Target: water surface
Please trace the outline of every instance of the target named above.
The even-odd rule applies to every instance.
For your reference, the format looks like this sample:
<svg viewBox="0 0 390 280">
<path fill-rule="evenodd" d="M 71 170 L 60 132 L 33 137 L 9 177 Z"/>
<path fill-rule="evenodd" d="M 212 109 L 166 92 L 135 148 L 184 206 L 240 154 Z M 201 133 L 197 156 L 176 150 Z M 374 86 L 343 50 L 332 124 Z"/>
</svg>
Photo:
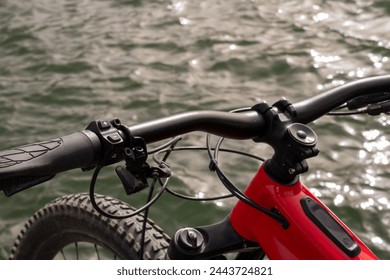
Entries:
<svg viewBox="0 0 390 280">
<path fill-rule="evenodd" d="M 209 109 L 226 111 L 234 108 L 250 106 L 264 99 L 270 104 L 283 96 L 292 101 L 298 101 L 330 88 L 361 78 L 389 73 L 390 39 L 389 2 L 376 0 L 322 1 L 318 0 L 264 1 L 248 0 L 166 1 L 18 0 L 0 0 L 0 149 L 56 137 L 84 129 L 91 120 L 99 118 L 119 118 L 125 123 L 130 124 L 189 110 Z M 312 125 L 319 136 L 320 156 L 309 161 L 311 170 L 301 179 L 333 210 L 382 258 L 390 259 L 390 191 L 388 127 L 390 123 L 388 116 L 361 117 L 325 117 Z M 54 180 L 10 198 L 0 197 L 0 258 L 7 258 L 15 236 L 30 215 L 56 196 L 87 190 L 91 174 L 72 171 L 57 176 Z M 173 233 L 178 227 L 204 224 L 216 221 L 227 214 L 234 201 L 230 200 L 213 203 L 181 202 L 166 195 L 150 214 L 168 233 Z M 215 176 L 207 171 L 208 164 L 205 154 L 192 152 L 174 155 L 172 165 L 175 176 L 171 186 L 188 194 L 205 196 L 225 192 Z M 238 184 L 245 185 L 258 167 L 258 163 L 225 156 L 221 161 Z M 101 175 L 98 191 L 123 197 L 121 187 L 110 168 Z M 269 148 L 249 141 L 243 144 L 234 142 L 228 144 L 253 153 L 270 156 Z M 204 144 L 204 135 L 197 133 L 186 137 L 185 144 Z M 130 199 L 130 203 L 140 206 L 145 199 L 142 195 Z"/>
</svg>

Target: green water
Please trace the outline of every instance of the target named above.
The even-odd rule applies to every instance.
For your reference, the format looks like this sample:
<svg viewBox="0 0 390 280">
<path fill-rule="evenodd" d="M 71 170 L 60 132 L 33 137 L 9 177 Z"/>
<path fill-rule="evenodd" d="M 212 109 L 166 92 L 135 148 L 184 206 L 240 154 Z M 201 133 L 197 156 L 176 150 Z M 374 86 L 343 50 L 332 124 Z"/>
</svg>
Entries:
<svg viewBox="0 0 390 280">
<path fill-rule="evenodd" d="M 283 96 L 292 101 L 298 101 L 332 87 L 365 77 L 390 73 L 390 5 L 388 1 L 368 0 L 328 1 L 314 0 L 267 1 L 245 0 L 170 1 L 80 0 L 0 0 L 0 149 L 57 137 L 85 128 L 91 120 L 99 118 L 120 118 L 124 123 L 131 124 L 184 111 L 201 109 L 224 110 L 250 106 L 263 99 L 270 103 Z M 309 161 L 311 170 L 301 179 L 357 233 L 380 258 L 390 259 L 390 187 L 388 130 L 390 121 L 387 116 L 361 117 L 325 117 L 312 125 L 319 136 L 320 156 Z M 52 181 L 9 198 L 0 197 L 0 258 L 7 258 L 14 239 L 28 217 L 47 202 L 60 195 L 88 190 L 90 174 L 76 170 L 56 176 Z M 151 211 L 151 217 L 170 234 L 180 227 L 214 222 L 227 214 L 234 201 L 230 200 L 212 203 L 183 202 L 166 195 Z M 207 171 L 208 163 L 204 153 L 174 154 L 171 162 L 175 176 L 172 187 L 187 194 L 214 195 L 225 191 L 215 177 Z M 245 185 L 258 167 L 258 163 L 225 156 L 221 161 L 238 184 Z M 102 175 L 97 187 L 98 191 L 127 199 L 110 167 Z M 248 142 L 229 144 L 260 155 L 269 155 L 269 147 Z M 196 133 L 185 138 L 185 144 L 204 144 L 203 134 Z M 140 206 L 146 197 L 142 194 L 127 201 Z"/>
</svg>

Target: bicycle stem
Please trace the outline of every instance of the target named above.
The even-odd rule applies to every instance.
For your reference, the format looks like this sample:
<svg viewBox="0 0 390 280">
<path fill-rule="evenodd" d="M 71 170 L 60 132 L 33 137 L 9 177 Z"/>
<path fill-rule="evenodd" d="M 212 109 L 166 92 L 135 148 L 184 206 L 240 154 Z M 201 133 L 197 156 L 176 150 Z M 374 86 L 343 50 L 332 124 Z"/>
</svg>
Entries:
<svg viewBox="0 0 390 280">
<path fill-rule="evenodd" d="M 265 169 L 268 175 L 276 181 L 286 185 L 291 185 L 297 182 L 299 174 L 307 172 L 309 168 L 306 159 L 317 156 L 319 152 L 318 148 L 316 147 L 317 137 L 316 133 L 306 125 L 293 122 L 296 116 L 296 112 L 292 104 L 284 98 L 270 106 L 265 102 L 259 103 L 251 108 L 255 110 L 264 118 L 268 128 L 264 136 L 253 139 L 256 142 L 261 142 L 269 144 L 274 150 L 274 156 L 265 162 Z"/>
</svg>

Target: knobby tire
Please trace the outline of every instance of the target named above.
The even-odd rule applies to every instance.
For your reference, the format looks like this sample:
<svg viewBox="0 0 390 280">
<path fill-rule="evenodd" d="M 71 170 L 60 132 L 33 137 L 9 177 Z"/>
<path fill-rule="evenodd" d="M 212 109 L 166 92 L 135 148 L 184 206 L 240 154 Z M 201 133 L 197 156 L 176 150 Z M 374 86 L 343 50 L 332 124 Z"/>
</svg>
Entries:
<svg viewBox="0 0 390 280">
<path fill-rule="evenodd" d="M 98 251 L 108 251 L 111 259 L 140 259 L 141 240 L 143 216 L 139 215 L 125 219 L 109 219 L 96 212 L 91 204 L 87 193 L 69 195 L 58 198 L 37 211 L 26 223 L 16 240 L 10 254 L 10 259 L 65 259 L 64 248 L 71 244 L 75 245 L 77 252 L 73 252 L 71 259 L 91 258 L 90 251 L 94 252 L 98 259 L 105 257 Z M 148 219 L 146 225 L 146 232 L 143 259 L 165 259 L 170 238 L 152 220 Z M 96 200 L 99 206 L 107 212 L 116 215 L 123 215 L 132 213 L 135 209 L 123 202 L 110 197 L 96 194 Z M 86 243 L 90 243 L 92 248 L 82 252 L 77 250 Z"/>
</svg>

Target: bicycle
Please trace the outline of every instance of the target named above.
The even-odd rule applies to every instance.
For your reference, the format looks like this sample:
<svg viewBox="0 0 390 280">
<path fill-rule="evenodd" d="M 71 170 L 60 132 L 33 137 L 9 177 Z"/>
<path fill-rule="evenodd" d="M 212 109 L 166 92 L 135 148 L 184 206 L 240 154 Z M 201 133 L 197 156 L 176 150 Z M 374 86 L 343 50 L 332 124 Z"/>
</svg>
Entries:
<svg viewBox="0 0 390 280">
<path fill-rule="evenodd" d="M 309 168 L 306 160 L 319 154 L 316 133 L 306 125 L 326 114 L 339 115 L 362 114 L 377 115 L 390 112 L 390 76 L 367 78 L 346 84 L 294 104 L 283 98 L 271 106 L 262 101 L 250 108 L 239 109 L 231 112 L 205 111 L 188 112 L 129 126 L 124 125 L 117 119 L 92 121 L 84 130 L 69 135 L 0 152 L 0 190 L 9 196 L 52 179 L 58 173 L 81 167 L 82 171 L 94 170 L 89 193 L 74 194 L 58 198 L 35 213 L 28 221 L 16 240 L 9 259 L 51 259 L 65 254 L 67 244 L 75 244 L 77 260 L 82 254 L 97 253 L 98 258 L 102 257 L 102 247 L 117 258 L 128 259 L 224 259 L 229 252 L 237 252 L 236 259 L 345 259 L 378 259 L 371 251 L 319 198 L 314 196 L 300 181 L 301 174 L 307 172 Z M 166 191 L 185 199 L 194 199 L 176 193 L 169 189 L 168 182 L 172 172 L 166 161 L 172 152 L 188 149 L 206 149 L 210 159 L 210 170 L 215 172 L 230 194 L 222 197 L 237 197 L 237 202 L 226 219 L 211 225 L 179 229 L 171 238 L 148 217 L 148 210 Z M 239 140 L 252 139 L 256 143 L 266 143 L 273 148 L 273 156 L 265 160 L 244 192 L 240 191 L 223 172 L 218 163 L 219 151 L 238 153 L 263 161 L 263 159 L 249 154 L 221 147 L 225 137 Z M 100 170 L 105 167 L 123 161 L 127 165 L 115 167 L 127 195 L 132 195 L 149 188 L 148 201 L 143 207 L 136 209 L 119 200 L 95 193 L 95 186 Z M 206 147 L 181 147 L 177 145 L 180 140 L 179 136 L 194 131 L 207 132 Z M 167 139 L 167 143 L 148 152 L 147 145 Z M 78 247 L 84 242 L 92 244 L 91 248 L 81 252 Z M 213 148 L 210 143 L 211 133 L 220 137 Z M 154 165 L 148 162 L 148 155 L 153 155 Z"/>
</svg>

